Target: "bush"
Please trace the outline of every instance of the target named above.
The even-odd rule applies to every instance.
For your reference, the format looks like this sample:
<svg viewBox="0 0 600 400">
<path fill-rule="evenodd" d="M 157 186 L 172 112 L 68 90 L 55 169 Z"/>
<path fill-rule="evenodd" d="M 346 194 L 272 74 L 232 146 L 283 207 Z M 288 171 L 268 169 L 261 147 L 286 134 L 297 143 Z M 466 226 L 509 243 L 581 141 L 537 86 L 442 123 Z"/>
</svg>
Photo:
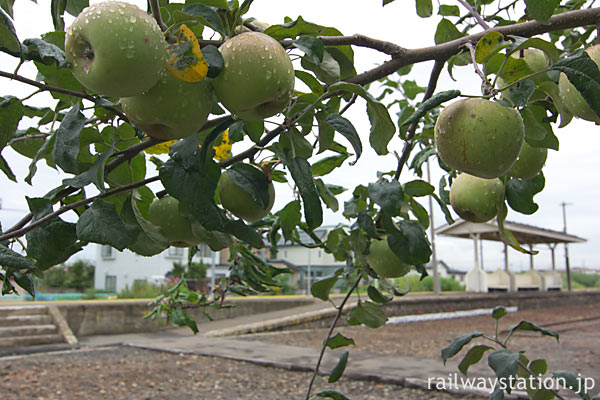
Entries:
<svg viewBox="0 0 600 400">
<path fill-rule="evenodd" d="M 596 288 L 600 287 L 600 275 L 596 274 L 576 271 L 571 271 L 570 275 L 571 277 L 572 287 L 576 289 L 591 288 Z M 566 273 L 562 272 L 563 282 L 563 287 L 566 288 L 567 286 Z"/>
<path fill-rule="evenodd" d="M 117 294 L 117 298 L 121 299 L 142 298 L 154 298 L 162 294 L 163 294 L 163 288 L 159 286 L 149 283 L 146 281 L 138 280 L 133 283 L 132 287 L 126 286 L 122 291 Z"/>
<path fill-rule="evenodd" d="M 42 281 L 42 286 L 48 288 L 65 288 L 74 289 L 81 292 L 88 288 L 94 287 L 94 276 L 95 266 L 87 261 L 78 260 L 69 265 L 62 265 L 51 268 L 45 271 Z"/>
<path fill-rule="evenodd" d="M 395 280 L 396 285 L 403 290 L 406 288 L 406 278 L 408 278 L 408 284 L 410 292 L 414 292 L 433 291 L 433 279 L 430 275 L 421 280 L 420 281 L 420 276 L 412 274 Z M 440 281 L 441 291 L 465 291 L 465 286 L 453 278 L 445 277 L 440 277 Z"/>
</svg>

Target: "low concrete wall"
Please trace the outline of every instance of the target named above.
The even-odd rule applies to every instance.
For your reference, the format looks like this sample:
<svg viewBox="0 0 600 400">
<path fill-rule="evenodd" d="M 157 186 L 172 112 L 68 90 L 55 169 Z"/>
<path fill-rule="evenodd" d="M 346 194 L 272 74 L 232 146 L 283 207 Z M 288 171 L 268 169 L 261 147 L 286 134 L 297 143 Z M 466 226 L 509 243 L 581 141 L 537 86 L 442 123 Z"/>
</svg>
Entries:
<svg viewBox="0 0 600 400">
<path fill-rule="evenodd" d="M 166 327 L 156 321 L 142 318 L 153 309 L 148 305 L 148 301 L 113 301 L 91 302 L 82 301 L 80 302 L 54 303 L 60 310 L 74 334 L 78 336 L 105 334 L 114 334 L 155 331 Z M 229 308 L 215 309 L 211 307 L 187 310 L 196 318 L 197 323 L 209 322 L 208 317 L 202 313 L 206 311 L 215 320 L 231 318 L 238 316 L 275 311 L 304 305 L 312 303 L 317 300 L 309 298 L 283 298 L 272 299 L 266 298 L 259 298 L 229 299 L 224 304 L 234 306 Z"/>
<path fill-rule="evenodd" d="M 394 316 L 412 315 L 484 308 L 493 308 L 497 306 L 511 307 L 516 306 L 519 310 L 565 306 L 600 304 L 600 290 L 583 290 L 585 291 L 561 292 L 563 291 L 542 292 L 538 291 L 520 292 L 474 293 L 453 293 L 436 296 L 432 295 L 410 294 L 404 297 L 396 298 L 384 306 L 384 310 L 389 317 Z M 287 326 L 280 329 L 304 329 L 325 328 L 330 326 L 335 314 L 335 309 L 328 313 L 323 313 L 321 319 L 315 319 L 291 326 Z M 338 325 L 347 325 L 347 318 L 340 318 Z"/>
</svg>

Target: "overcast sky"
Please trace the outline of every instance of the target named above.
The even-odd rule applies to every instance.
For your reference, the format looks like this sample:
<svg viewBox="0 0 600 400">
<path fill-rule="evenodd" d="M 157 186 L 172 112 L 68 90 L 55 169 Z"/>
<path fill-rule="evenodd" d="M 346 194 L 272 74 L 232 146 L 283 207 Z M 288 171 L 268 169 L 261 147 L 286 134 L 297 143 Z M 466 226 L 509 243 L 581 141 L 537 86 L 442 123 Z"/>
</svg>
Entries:
<svg viewBox="0 0 600 400">
<path fill-rule="evenodd" d="M 509 220 L 555 230 L 563 230 L 562 202 L 567 202 L 568 232 L 587 239 L 587 243 L 570 245 L 569 252 L 572 266 L 600 267 L 600 254 L 596 249 L 600 242 L 597 228 L 600 224 L 600 214 L 596 206 L 600 197 L 600 189 L 597 171 L 600 136 L 599 128 L 591 123 L 575 121 L 565 128 L 555 131 L 560 141 L 560 152 L 550 151 L 544 172 L 547 180 L 545 190 L 535 198 L 541 209 L 535 214 L 529 217 L 510 210 Z M 285 15 L 295 19 L 301 14 L 305 20 L 329 26 L 334 26 L 347 35 L 359 33 L 379 39 L 391 41 L 407 48 L 415 48 L 433 45 L 433 35 L 440 16 L 423 19 L 416 16 L 413 1 L 399 0 L 383 8 L 379 0 L 366 7 L 364 1 L 352 0 L 314 0 L 292 1 L 256 0 L 247 16 L 272 24 L 283 22 Z M 32 188 L 21 180 L 27 175 L 29 161 L 7 148 L 2 153 L 20 179 L 17 185 L 2 177 L 0 221 L 5 229 L 11 226 L 27 211 L 24 196 L 40 196 L 60 183 L 64 176 L 55 170 L 43 168 L 44 162 L 38 163 L 40 170 L 34 179 Z M 354 167 L 345 166 L 323 179 L 328 183 L 334 183 L 352 189 L 359 183 L 366 185 L 377 179 L 377 172 L 395 169 L 397 159 L 392 155 L 378 158 L 368 146 L 369 121 L 366 117 L 364 103 L 358 102 L 347 115 L 362 135 L 365 149 L 362 157 Z M 37 4 L 22 0 L 15 3 L 16 29 L 20 39 L 35 37 L 53 29 L 49 11 L 49 0 L 38 0 Z M 436 237 L 438 257 L 453 267 L 466 270 L 473 265 L 473 245 L 471 240 Z M 456 83 L 445 72 L 440 79 L 438 91 L 458 88 L 466 94 L 479 94 L 480 82 L 470 66 L 455 71 Z M 369 69 L 386 59 L 375 51 L 355 48 L 355 64 L 359 72 Z M 484 245 L 484 265 L 486 269 L 504 266 L 503 245 L 487 242 Z M 33 92 L 32 88 L 0 78 L 2 94 L 10 93 L 21 96 Z M 516 270 L 528 268 L 530 258 L 510 249 L 509 257 L 511 268 Z M 415 67 L 412 77 L 422 86 L 426 86 L 431 62 Z M 536 267 L 549 267 L 551 254 L 544 245 L 537 248 L 541 252 L 534 258 Z M 284 186 L 277 192 L 276 211 L 291 199 Z M 0 53 L 1 70 L 12 71 L 17 63 L 10 57 Z M 340 213 L 326 212 L 325 224 L 334 224 L 345 221 Z M 36 77 L 33 66 L 24 65 L 19 72 L 31 78 Z M 432 181 L 436 187 L 442 172 L 433 163 Z M 445 224 L 439 209 L 434 207 L 435 227 Z M 402 143 L 397 139 L 390 143 L 390 151 L 401 151 Z M 564 266 L 563 246 L 556 254 L 559 268 Z M 38 105 L 43 105 L 47 98 L 35 96 Z M 403 182 L 412 179 L 406 171 L 402 177 Z M 144 1 L 130 1 L 144 7 Z M 86 251 L 84 255 L 93 256 L 94 252 Z"/>
</svg>

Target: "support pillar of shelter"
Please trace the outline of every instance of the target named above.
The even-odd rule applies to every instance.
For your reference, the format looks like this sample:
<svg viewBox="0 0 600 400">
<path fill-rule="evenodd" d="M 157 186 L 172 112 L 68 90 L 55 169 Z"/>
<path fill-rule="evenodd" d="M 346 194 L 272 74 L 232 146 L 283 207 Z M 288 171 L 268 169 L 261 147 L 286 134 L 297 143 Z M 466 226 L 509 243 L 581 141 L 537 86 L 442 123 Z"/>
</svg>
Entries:
<svg viewBox="0 0 600 400">
<path fill-rule="evenodd" d="M 548 245 L 551 252 L 551 260 L 552 270 L 542 272 L 542 290 L 548 291 L 555 290 L 562 290 L 563 285 L 563 281 L 562 276 L 556 269 L 555 252 L 556 246 L 557 248 L 557 243 L 553 243 Z"/>
<path fill-rule="evenodd" d="M 474 260 L 474 265 L 472 269 L 468 271 L 465 277 L 466 290 L 469 292 L 487 292 L 488 290 L 486 273 L 481 269 L 481 256 L 479 253 L 479 234 L 475 234 L 470 236 L 473 238 L 474 244 L 475 255 Z"/>
</svg>

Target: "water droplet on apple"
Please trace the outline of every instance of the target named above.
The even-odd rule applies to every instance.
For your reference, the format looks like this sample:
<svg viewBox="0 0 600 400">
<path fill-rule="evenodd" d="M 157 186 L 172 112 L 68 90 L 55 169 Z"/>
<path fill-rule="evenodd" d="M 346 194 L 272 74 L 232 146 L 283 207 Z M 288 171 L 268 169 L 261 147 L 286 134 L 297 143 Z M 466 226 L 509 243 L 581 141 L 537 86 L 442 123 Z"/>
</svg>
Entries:
<svg viewBox="0 0 600 400">
<path fill-rule="evenodd" d="M 126 57 L 130 59 L 134 57 L 135 55 L 135 50 L 133 49 L 128 49 L 126 52 Z"/>
<path fill-rule="evenodd" d="M 266 73 L 266 79 L 269 80 L 271 79 L 272 73 L 270 70 L 267 70 Z"/>
<path fill-rule="evenodd" d="M 229 41 L 226 45 L 226 48 L 231 48 L 232 43 L 230 42 Z"/>
<path fill-rule="evenodd" d="M 129 40 L 128 47 L 128 48 L 133 49 L 135 46 L 135 44 L 133 40 L 131 40 L 130 42 Z"/>
<path fill-rule="evenodd" d="M 133 22 L 134 24 L 137 20 L 135 16 L 131 16 L 129 19 L 129 22 L 133 24 Z"/>
<path fill-rule="evenodd" d="M 270 59 L 272 59 L 273 57 L 270 53 L 268 57 Z"/>
<path fill-rule="evenodd" d="M 108 21 L 109 24 L 112 24 L 113 20 L 109 18 Z"/>
<path fill-rule="evenodd" d="M 264 49 L 265 51 L 269 51 L 269 50 L 268 46 L 265 46 Z"/>
</svg>

